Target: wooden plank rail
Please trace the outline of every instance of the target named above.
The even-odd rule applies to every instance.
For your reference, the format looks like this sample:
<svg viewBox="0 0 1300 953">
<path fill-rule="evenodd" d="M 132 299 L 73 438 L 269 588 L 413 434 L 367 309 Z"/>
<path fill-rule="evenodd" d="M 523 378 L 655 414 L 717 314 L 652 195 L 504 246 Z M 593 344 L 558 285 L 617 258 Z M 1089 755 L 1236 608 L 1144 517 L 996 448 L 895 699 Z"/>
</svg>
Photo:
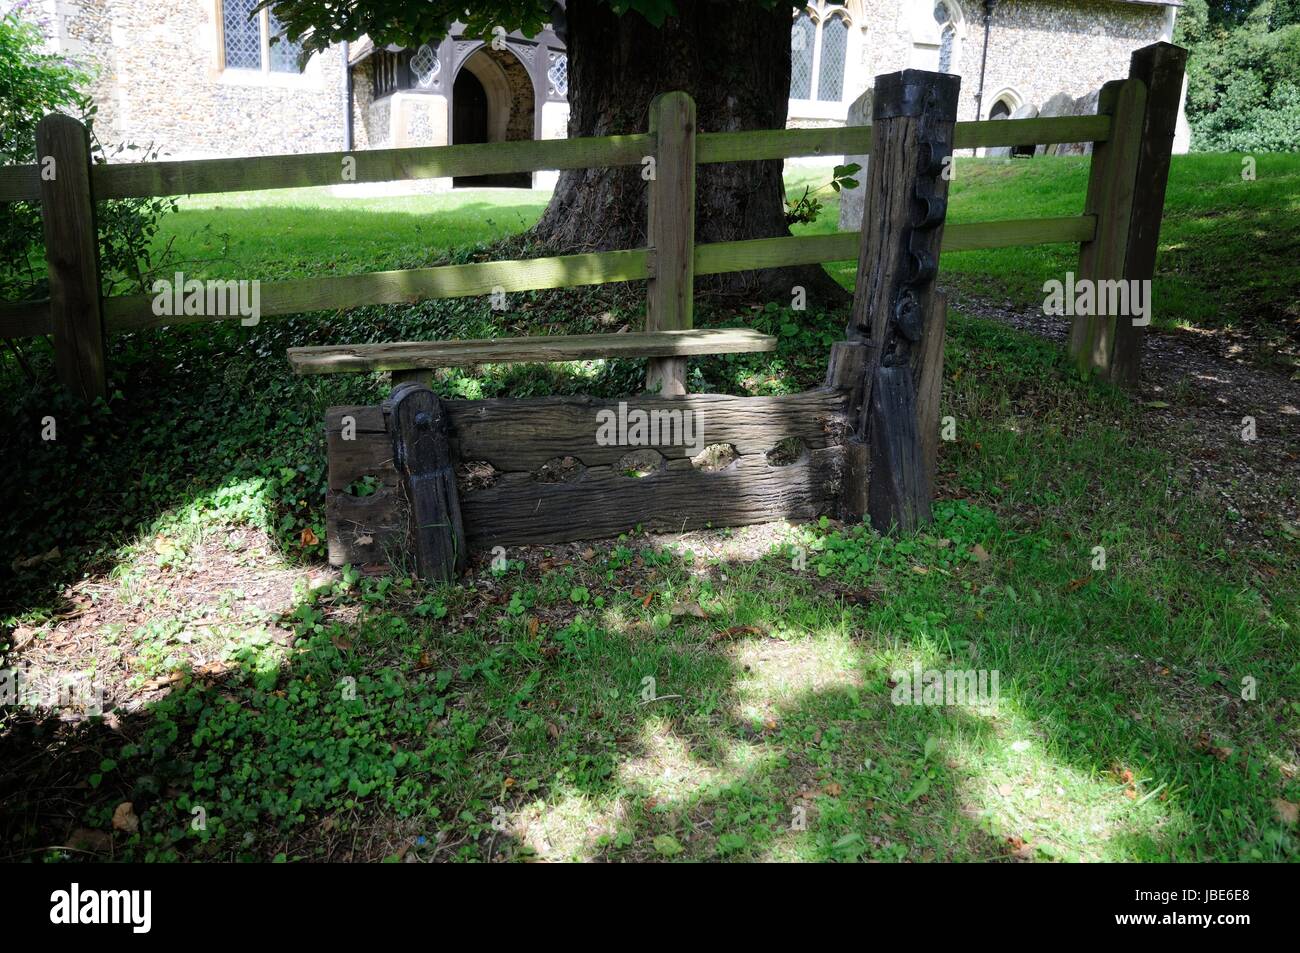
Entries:
<svg viewBox="0 0 1300 953">
<path fill-rule="evenodd" d="M 0 302 L 0 338 L 16 338 L 46 335 L 53 333 L 53 325 L 50 312 L 50 303 L 48 299 L 38 301 Z"/>
<path fill-rule="evenodd" d="M 228 192 L 518 172 L 557 169 L 639 165 L 644 156 L 654 153 L 654 139 L 648 134 L 619 136 L 489 143 L 240 158 L 101 165 L 93 171 L 96 196 L 100 199 Z"/>
<path fill-rule="evenodd" d="M 649 250 L 640 249 L 518 261 L 487 262 L 355 275 L 260 282 L 260 314 L 267 316 L 385 304 L 408 304 L 432 298 L 448 298 L 490 294 L 496 288 L 512 292 L 640 280 L 649 276 Z M 840 232 L 827 235 L 798 236 L 696 245 L 694 269 L 696 276 L 765 268 L 856 259 L 859 251 L 860 233 Z M 1091 241 L 1095 231 L 1095 216 L 1080 216 L 948 225 L 944 236 L 943 251 L 965 251 L 1050 243 Z M 105 325 L 110 332 L 225 320 L 238 320 L 238 316 L 154 314 L 153 295 L 113 296 L 104 300 Z"/>
<path fill-rule="evenodd" d="M 303 347 L 287 349 L 288 360 L 297 374 L 349 373 L 468 366 L 491 363 L 560 362 L 606 358 L 681 357 L 710 354 L 761 352 L 775 350 L 776 338 L 746 329 L 691 329 L 611 334 L 531 336 L 493 340 L 467 340 Z"/>
<path fill-rule="evenodd" d="M 260 283 L 260 314 L 266 316 L 384 304 L 408 304 L 432 298 L 448 298 L 487 295 L 498 289 L 508 292 L 601 284 L 647 278 L 649 258 L 645 249 L 638 249 L 512 261 L 500 261 Z M 106 323 L 109 330 L 131 330 L 168 325 L 239 319 L 210 315 L 155 315 L 152 295 L 112 296 L 104 301 Z"/>
<path fill-rule="evenodd" d="M 701 164 L 814 156 L 870 154 L 872 146 L 871 126 L 814 129 L 767 130 L 748 132 L 708 133 L 697 136 L 697 161 Z M 973 148 L 1061 142 L 1104 142 L 1110 137 L 1112 117 L 1103 115 L 1073 117 L 1051 117 L 1034 119 L 960 122 L 956 124 L 955 148 Z"/>
<path fill-rule="evenodd" d="M 646 133 L 623 136 L 546 140 L 257 157 L 95 165 L 91 172 L 96 199 L 106 199 L 228 192 L 487 174 L 639 164 L 644 156 L 654 152 L 654 138 Z M 825 155 L 870 154 L 871 127 L 843 127 L 826 129 L 793 129 L 699 134 L 696 162 L 702 164 Z M 1105 142 L 1111 134 L 1110 115 L 957 123 L 955 148 L 971 148 L 1059 142 Z M 39 200 L 39 173 L 35 164 L 0 168 L 0 202 Z M 344 179 L 344 158 L 354 159 L 353 177 Z"/>
<path fill-rule="evenodd" d="M 38 166 L 32 164 L 11 166 L 0 166 L 0 203 L 21 201 L 34 203 L 40 201 L 40 183 Z"/>
<path fill-rule="evenodd" d="M 90 165 L 71 183 L 61 166 L 58 186 L 44 181 L 39 163 L 0 167 L 0 202 L 41 202 L 53 290 L 49 301 L 0 302 L 0 333 L 7 337 L 53 335 L 61 380 L 88 399 L 104 390 L 103 333 L 251 317 L 205 302 L 191 314 L 166 313 L 162 295 L 144 294 L 99 298 L 100 274 L 93 224 L 98 202 L 144 197 L 234 192 L 598 167 L 636 167 L 652 159 L 662 179 L 651 178 L 647 247 L 525 260 L 478 262 L 371 273 L 257 282 L 256 317 L 406 304 L 429 300 L 647 280 L 647 332 L 691 329 L 693 277 L 848 260 L 860 256 L 864 243 L 860 233 L 797 236 L 696 245 L 691 226 L 695 167 L 703 164 L 871 154 L 883 133 L 879 126 L 699 133 L 692 103 L 685 94 L 667 93 L 656 101 L 648 132 L 628 135 L 236 158 Z M 1081 273 L 1118 271 L 1143 279 L 1152 272 L 1168 160 L 1170 97 L 1182 70 L 1181 50 L 1161 43 L 1136 52 L 1131 77 L 1159 89 L 1139 131 L 1141 169 L 1127 177 L 1142 184 L 1128 220 L 1115 213 L 1097 181 L 1130 152 L 1130 111 L 1101 108 L 1098 115 L 954 123 L 948 141 L 953 150 L 1064 142 L 1097 142 L 1086 215 L 950 225 L 940 238 L 942 252 L 1069 242 L 1084 246 Z M 636 350 L 636 338 L 626 336 L 606 354 L 582 347 L 579 356 L 648 356 L 648 383 L 666 393 L 685 392 L 685 356 L 719 351 L 718 338 L 692 349 Z M 1141 332 L 1121 323 L 1100 336 L 1105 350 L 1115 352 L 1113 378 L 1127 384 L 1135 380 Z M 1131 224 L 1123 264 L 1089 265 L 1127 222 Z M 421 380 L 436 364 L 391 368 L 399 377 Z M 464 342 L 458 361 L 469 360 L 483 342 Z M 516 360 L 547 359 L 516 350 Z M 942 341 L 942 308 L 933 321 Z M 71 118 L 46 119 L 47 130 Z M 65 204 L 77 214 L 59 214 Z"/>
<path fill-rule="evenodd" d="M 696 275 L 707 275 L 744 270 L 849 260 L 858 258 L 861 238 L 860 232 L 838 232 L 826 235 L 797 236 L 696 245 Z M 941 249 L 946 252 L 966 251 L 1051 243 L 1074 243 L 1092 240 L 1096 224 L 1095 215 L 946 225 Z"/>
<path fill-rule="evenodd" d="M 654 150 L 654 137 L 646 133 L 622 136 L 546 140 L 255 157 L 95 165 L 91 172 L 97 200 L 318 186 L 544 170 L 637 165 Z M 825 155 L 870 154 L 871 127 L 822 128 L 699 134 L 696 163 L 702 164 Z M 1105 115 L 957 123 L 956 149 L 1071 141 L 1105 142 L 1110 136 L 1111 117 Z M 39 178 L 35 164 L 0 168 L 0 202 L 38 200 Z M 345 159 L 352 159 L 351 177 L 344 178 Z"/>
<path fill-rule="evenodd" d="M 639 524 L 646 530 L 673 532 L 713 525 L 739 525 L 783 518 L 808 519 L 833 509 L 842 452 L 838 444 L 846 424 L 844 395 L 822 388 L 798 394 L 755 398 L 710 394 L 601 400 L 584 396 L 440 402 L 449 419 L 453 452 L 458 461 L 490 464 L 494 472 L 490 486 L 474 486 L 463 480 L 458 498 L 467 543 L 473 548 L 594 538 L 617 534 Z M 391 437 L 392 421 L 382 405 L 331 407 L 324 416 L 329 458 L 327 509 L 329 554 L 331 564 L 400 563 L 407 529 Z M 620 461 L 636 447 L 603 443 L 599 437 L 600 415 L 630 412 L 691 414 L 700 443 L 730 445 L 737 455 L 734 462 L 717 470 L 697 469 L 691 462 L 699 447 L 656 443 L 651 448 L 664 457 L 659 468 L 644 476 L 630 475 Z M 797 441 L 802 451 L 781 466 L 767 455 L 785 441 Z M 379 488 L 370 496 L 353 496 L 343 490 L 363 477 L 373 477 Z M 540 471 L 555 458 L 569 458 L 570 469 L 542 478 Z"/>
</svg>

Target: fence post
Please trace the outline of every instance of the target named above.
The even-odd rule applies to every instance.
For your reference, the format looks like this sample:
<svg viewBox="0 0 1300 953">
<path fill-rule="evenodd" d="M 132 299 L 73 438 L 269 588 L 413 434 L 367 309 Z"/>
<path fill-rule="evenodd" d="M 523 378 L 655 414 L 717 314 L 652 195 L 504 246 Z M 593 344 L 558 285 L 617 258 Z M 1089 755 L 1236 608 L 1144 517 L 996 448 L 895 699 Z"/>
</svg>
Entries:
<svg viewBox="0 0 1300 953">
<path fill-rule="evenodd" d="M 693 100 L 686 92 L 676 91 L 658 95 L 650 106 L 650 131 L 656 138 L 654 174 L 649 183 L 648 220 L 648 240 L 653 263 L 648 286 L 646 331 L 687 330 L 693 326 L 694 241 L 696 156 L 695 147 L 696 108 Z M 683 358 L 656 358 L 648 360 L 646 389 L 668 397 L 686 394 L 687 359 Z"/>
<path fill-rule="evenodd" d="M 1186 49 L 1162 42 L 1139 49 L 1132 54 L 1129 79 L 1106 84 L 1101 93 L 1097 112 L 1113 116 L 1110 140 L 1095 145 L 1084 213 L 1098 216 L 1095 238 L 1081 247 L 1078 277 L 1094 281 L 1115 280 L 1147 282 L 1152 281 L 1187 55 Z M 1096 373 L 1113 383 L 1131 389 L 1139 383 L 1144 326 L 1134 323 L 1135 314 L 1095 316 L 1075 315 L 1071 328 L 1070 352 L 1081 372 Z"/>
<path fill-rule="evenodd" d="M 830 378 L 844 377 L 846 369 L 861 382 L 856 386 L 841 384 L 850 393 L 853 427 L 842 484 L 841 506 L 844 519 L 858 520 L 866 513 L 877 530 L 911 530 L 929 520 L 938 427 L 938 391 L 941 383 L 945 301 L 935 290 L 946 207 L 960 78 L 916 69 L 876 77 L 873 101 L 873 147 L 867 177 L 859 264 L 847 341 L 833 349 Z"/>
<path fill-rule="evenodd" d="M 80 122 L 62 114 L 50 114 L 41 119 L 35 130 L 46 256 L 50 289 L 50 311 L 57 373 L 63 386 L 88 403 L 106 395 L 106 373 L 101 306 L 100 272 L 95 212 L 90 179 L 90 146 L 88 129 Z"/>
</svg>

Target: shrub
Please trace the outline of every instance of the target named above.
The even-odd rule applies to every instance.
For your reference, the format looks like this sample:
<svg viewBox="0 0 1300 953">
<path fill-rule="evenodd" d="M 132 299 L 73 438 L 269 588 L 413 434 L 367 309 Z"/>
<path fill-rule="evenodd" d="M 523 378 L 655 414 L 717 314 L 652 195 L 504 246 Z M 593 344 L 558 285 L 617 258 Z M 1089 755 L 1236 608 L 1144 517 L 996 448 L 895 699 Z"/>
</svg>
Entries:
<svg viewBox="0 0 1300 953">
<path fill-rule="evenodd" d="M 49 112 L 61 111 L 80 119 L 91 130 L 92 160 L 101 164 L 109 159 L 94 133 L 95 104 L 82 90 L 89 84 L 91 74 L 75 63 L 44 52 L 41 26 L 24 15 L 29 4 L 21 3 L 0 14 L 0 164 L 35 163 L 35 131 L 39 120 Z M 97 209 L 101 262 L 105 295 L 126 288 L 146 292 L 149 274 L 166 263 L 156 258 L 151 249 L 161 217 L 176 208 L 175 200 L 151 198 L 100 202 Z M 46 295 L 42 227 L 39 206 L 31 203 L 0 204 L 0 300 L 18 300 Z M 126 145 L 114 150 L 114 155 L 143 151 L 143 159 L 156 158 L 156 150 Z"/>
</svg>

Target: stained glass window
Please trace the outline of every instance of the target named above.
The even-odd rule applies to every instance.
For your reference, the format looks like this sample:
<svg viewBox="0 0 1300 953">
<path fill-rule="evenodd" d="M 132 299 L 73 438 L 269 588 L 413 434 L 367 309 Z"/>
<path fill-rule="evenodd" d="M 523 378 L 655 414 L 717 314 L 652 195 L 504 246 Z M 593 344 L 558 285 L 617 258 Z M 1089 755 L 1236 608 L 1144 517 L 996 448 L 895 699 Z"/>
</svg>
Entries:
<svg viewBox="0 0 1300 953">
<path fill-rule="evenodd" d="M 791 44 L 792 53 L 790 98 L 796 100 L 815 100 L 825 102 L 839 102 L 843 99 L 848 58 L 850 21 L 844 5 L 817 0 L 797 14 L 792 25 Z"/>
<path fill-rule="evenodd" d="M 223 25 L 225 64 L 227 68 L 260 70 L 262 66 L 262 50 L 260 26 L 260 16 L 254 18 L 252 14 L 259 0 L 223 0 Z"/>
<path fill-rule="evenodd" d="M 271 71 L 300 73 L 299 58 L 302 51 L 302 44 L 283 35 L 283 28 L 273 12 L 268 11 L 268 21 L 270 41 L 269 54 Z"/>
<path fill-rule="evenodd" d="M 821 43 L 817 99 L 821 101 L 837 102 L 842 98 L 847 56 L 848 25 L 842 16 L 833 15 L 821 24 Z"/>
<path fill-rule="evenodd" d="M 567 55 L 562 53 L 556 54 L 552 52 L 550 65 L 547 73 L 549 82 L 557 95 L 567 96 L 568 88 Z"/>
<path fill-rule="evenodd" d="M 267 70 L 283 73 L 299 73 L 302 44 L 285 38 L 283 25 L 269 9 L 254 12 L 260 0 L 223 0 L 221 7 L 224 61 L 225 67 L 231 69 L 261 71 Z"/>
<path fill-rule="evenodd" d="M 934 7 L 933 13 L 936 23 L 941 27 L 938 67 L 938 72 L 949 73 L 954 71 L 954 55 L 956 36 L 956 29 L 953 23 L 951 12 L 946 3 L 941 0 Z"/>
<path fill-rule="evenodd" d="M 812 99 L 813 62 L 816 31 L 816 27 L 808 13 L 801 13 L 795 18 L 792 28 L 792 61 L 790 98 L 803 100 Z"/>
<path fill-rule="evenodd" d="M 410 69 L 417 86 L 423 89 L 430 88 L 439 73 L 441 65 L 436 53 L 428 44 L 424 44 L 410 57 Z"/>
<path fill-rule="evenodd" d="M 956 30 L 949 24 L 943 31 L 940 46 L 938 72 L 949 73 L 953 72 L 953 56 Z"/>
</svg>

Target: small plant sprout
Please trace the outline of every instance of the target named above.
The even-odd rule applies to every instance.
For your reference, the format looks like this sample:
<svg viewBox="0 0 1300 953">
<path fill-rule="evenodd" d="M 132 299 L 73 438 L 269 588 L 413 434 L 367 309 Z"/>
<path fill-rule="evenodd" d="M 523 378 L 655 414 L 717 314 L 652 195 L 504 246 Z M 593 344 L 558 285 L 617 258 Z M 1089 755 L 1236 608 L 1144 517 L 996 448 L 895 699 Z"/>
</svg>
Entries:
<svg viewBox="0 0 1300 953">
<path fill-rule="evenodd" d="M 862 168 L 856 163 L 849 164 L 837 166 L 833 169 L 831 181 L 815 190 L 810 186 L 806 186 L 803 193 L 799 198 L 787 202 L 786 220 L 788 225 L 814 222 L 818 218 L 823 207 L 819 194 L 828 188 L 837 193 L 844 188 L 858 188 L 859 181 L 851 177 Z"/>
<path fill-rule="evenodd" d="M 1252 676 L 1243 676 L 1241 683 L 1241 699 L 1244 701 L 1255 701 L 1257 698 L 1257 692 L 1258 684 L 1256 678 Z"/>
<path fill-rule="evenodd" d="M 341 699 L 345 701 L 357 700 L 357 681 L 355 677 L 350 675 L 341 677 L 338 683 L 340 690 Z"/>
<path fill-rule="evenodd" d="M 354 182 L 356 179 L 356 160 L 354 156 L 350 155 L 344 155 L 341 160 L 341 180 L 348 182 Z"/>
<path fill-rule="evenodd" d="M 805 806 L 796 804 L 792 807 L 790 830 L 800 832 L 807 830 L 807 811 Z"/>
<path fill-rule="evenodd" d="M 1243 181 L 1252 182 L 1256 181 L 1257 175 L 1257 162 L 1254 156 L 1247 155 L 1242 158 L 1242 162 L 1241 177 Z"/>
<path fill-rule="evenodd" d="M 1092 559 L 1091 566 L 1094 571 L 1104 571 L 1106 568 L 1106 549 L 1102 546 L 1098 545 L 1093 547 L 1091 551 L 1092 555 Z"/>
<path fill-rule="evenodd" d="M 806 288 L 802 286 L 797 285 L 792 288 L 792 295 L 791 310 L 801 312 L 806 311 L 807 307 L 807 297 Z"/>
<path fill-rule="evenodd" d="M 492 289 L 490 297 L 490 305 L 492 310 L 497 311 L 506 311 L 508 307 L 507 300 L 507 294 L 503 286 L 497 285 Z"/>
<path fill-rule="evenodd" d="M 642 158 L 641 163 L 642 165 L 641 176 L 644 181 L 655 181 L 656 177 L 656 160 L 654 155 L 647 155 Z"/>
<path fill-rule="evenodd" d="M 42 181 L 55 181 L 57 172 L 57 163 L 55 157 L 47 155 L 42 158 L 40 163 L 41 169 L 41 177 Z"/>
<path fill-rule="evenodd" d="M 195 805 L 191 810 L 192 818 L 190 826 L 192 831 L 205 831 L 207 828 L 207 813 L 205 808 L 200 805 Z"/>
<path fill-rule="evenodd" d="M 1240 432 L 1241 439 L 1246 442 L 1253 442 L 1257 439 L 1256 426 L 1256 419 L 1252 416 L 1246 416 L 1242 418 L 1242 426 Z"/>
<path fill-rule="evenodd" d="M 46 415 L 41 420 L 42 429 L 41 432 L 41 439 L 47 442 L 57 440 L 57 426 L 55 417 Z"/>
<path fill-rule="evenodd" d="M 956 420 L 954 416 L 943 416 L 941 422 L 941 439 L 946 442 L 952 442 L 956 440 Z"/>
<path fill-rule="evenodd" d="M 348 441 L 354 441 L 356 438 L 356 420 L 354 416 L 350 415 L 346 415 L 341 418 L 341 439 Z"/>
</svg>

